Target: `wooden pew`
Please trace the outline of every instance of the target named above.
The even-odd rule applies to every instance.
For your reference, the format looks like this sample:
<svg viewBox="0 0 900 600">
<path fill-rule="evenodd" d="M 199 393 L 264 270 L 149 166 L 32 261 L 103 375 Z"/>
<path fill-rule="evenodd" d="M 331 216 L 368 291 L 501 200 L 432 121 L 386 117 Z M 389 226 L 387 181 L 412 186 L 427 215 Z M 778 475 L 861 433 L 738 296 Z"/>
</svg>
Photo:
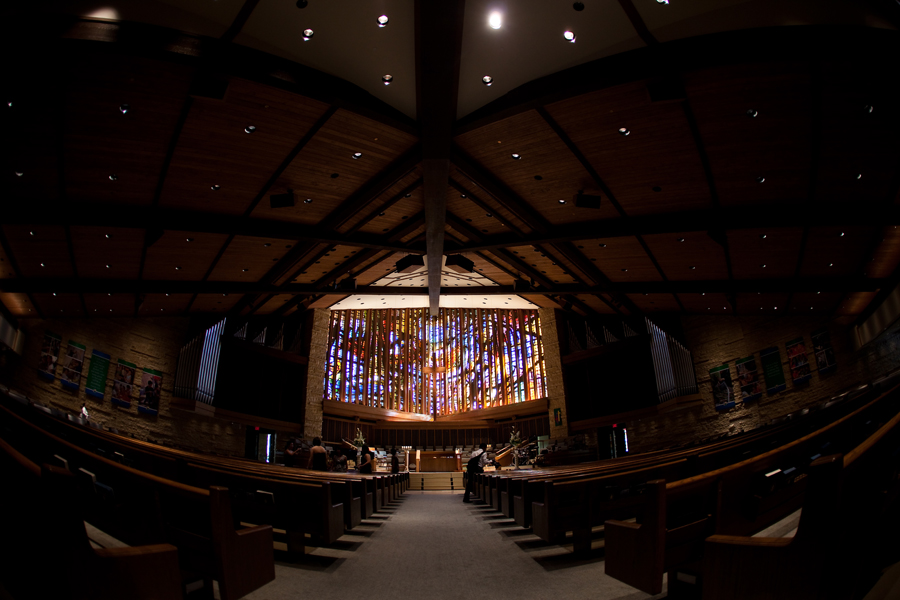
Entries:
<svg viewBox="0 0 900 600">
<path fill-rule="evenodd" d="M 40 468 L 0 438 L 0 453 L 5 491 L 0 498 L 0 507 L 8 523 L 4 528 L 4 537 L 9 543 L 0 571 L 5 586 L 16 597 L 35 597 L 113 600 L 124 598 L 150 599 L 182 597 L 182 589 L 177 549 L 169 544 L 122 548 L 92 549 L 83 522 L 69 507 L 61 508 L 57 501 L 71 494 L 72 478 L 70 472 L 48 465 Z"/>
<path fill-rule="evenodd" d="M 736 464 L 688 478 L 663 484 L 656 482 L 642 500 L 645 505 L 636 524 L 611 519 L 605 523 L 606 553 L 606 573 L 647 593 L 654 594 L 661 592 L 663 572 L 669 571 L 671 580 L 678 568 L 700 571 L 705 539 L 713 534 L 748 535 L 776 522 L 801 506 L 808 481 L 808 477 L 799 477 L 782 488 L 760 495 L 757 484 L 766 474 L 788 465 L 805 471 L 823 445 L 840 443 L 850 448 L 865 441 L 874 420 L 896 413 L 897 387 L 837 420 L 792 442 Z"/>
<path fill-rule="evenodd" d="M 0 410 L 0 420 L 8 431 L 18 435 L 17 440 L 30 445 L 34 453 L 45 453 L 47 460 L 55 454 L 65 455 L 73 472 L 82 469 L 93 474 L 114 492 L 113 497 L 102 500 L 92 495 L 93 490 L 82 488 L 76 498 L 68 500 L 78 502 L 90 522 L 132 546 L 167 543 L 178 547 L 178 561 L 182 570 L 200 575 L 210 586 L 213 579 L 218 581 L 222 600 L 238 599 L 275 578 L 272 530 L 268 525 L 235 530 L 228 489 L 220 487 L 201 489 L 142 472 L 89 452 L 38 428 L 27 421 L 5 410 Z"/>
</svg>

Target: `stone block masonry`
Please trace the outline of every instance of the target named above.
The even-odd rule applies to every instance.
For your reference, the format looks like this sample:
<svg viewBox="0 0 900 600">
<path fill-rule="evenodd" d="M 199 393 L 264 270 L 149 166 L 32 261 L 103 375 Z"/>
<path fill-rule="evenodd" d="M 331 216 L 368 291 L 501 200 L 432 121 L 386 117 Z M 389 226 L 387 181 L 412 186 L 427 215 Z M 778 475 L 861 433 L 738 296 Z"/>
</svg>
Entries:
<svg viewBox="0 0 900 600">
<path fill-rule="evenodd" d="M 692 352 L 702 402 L 665 414 L 628 423 L 629 441 L 633 451 L 642 452 L 664 448 L 680 443 L 749 430 L 762 426 L 772 420 L 813 405 L 858 383 L 871 381 L 900 366 L 900 335 L 896 326 L 868 345 L 856 351 L 850 337 L 851 329 L 832 322 L 823 323 L 821 318 L 775 317 L 685 316 L 682 320 L 687 346 Z M 715 410 L 708 370 L 727 362 L 737 389 L 735 360 L 753 355 L 756 359 L 760 384 L 765 388 L 759 355 L 759 351 L 772 346 L 778 347 L 787 386 L 785 391 L 769 395 L 765 391 L 759 400 L 747 403 L 739 402 L 734 408 L 724 411 Z M 795 386 L 792 381 L 784 342 L 801 337 L 805 343 L 812 376 L 807 382 Z M 825 326 L 829 329 L 837 367 L 832 373 L 821 374 L 817 371 L 810 333 Z"/>
<path fill-rule="evenodd" d="M 115 428 L 121 434 L 170 446 L 226 455 L 243 456 L 245 440 L 244 426 L 172 408 L 171 403 L 177 358 L 188 327 L 188 318 L 94 318 L 90 319 L 20 320 L 20 327 L 25 331 L 26 339 L 22 357 L 13 365 L 8 364 L 2 375 L 4 383 L 35 401 L 77 415 L 85 401 L 92 421 L 102 426 Z M 58 363 L 55 381 L 49 382 L 38 376 L 38 361 L 45 330 L 62 336 L 61 355 L 65 355 L 66 346 L 70 340 L 86 345 L 85 359 L 78 392 L 64 389 L 59 380 L 62 368 Z M 116 360 L 120 358 L 136 364 L 138 368 L 135 376 L 132 407 L 128 409 L 113 406 L 110 400 Z M 138 414 L 137 408 L 141 371 L 144 367 L 162 372 L 162 385 L 158 416 Z M 104 399 L 100 400 L 87 396 L 84 391 L 91 353 L 95 349 L 110 355 L 111 359 Z"/>
<path fill-rule="evenodd" d="M 550 439 L 564 438 L 569 435 L 566 399 L 556 316 L 555 310 L 551 308 L 540 308 L 539 315 L 541 324 L 542 342 L 549 409 Z M 562 425 L 556 426 L 554 418 L 554 409 L 559 409 L 562 417 Z"/>
<path fill-rule="evenodd" d="M 305 416 L 303 437 L 310 440 L 314 437 L 322 435 L 323 417 L 324 380 L 326 368 L 327 349 L 331 311 L 327 309 L 314 309 L 308 361 Z"/>
</svg>

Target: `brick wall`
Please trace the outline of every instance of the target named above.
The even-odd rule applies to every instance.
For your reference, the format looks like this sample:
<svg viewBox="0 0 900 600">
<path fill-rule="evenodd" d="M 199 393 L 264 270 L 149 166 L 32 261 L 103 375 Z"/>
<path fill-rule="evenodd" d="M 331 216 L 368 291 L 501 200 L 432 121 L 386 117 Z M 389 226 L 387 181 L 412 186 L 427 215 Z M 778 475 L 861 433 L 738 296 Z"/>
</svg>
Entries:
<svg viewBox="0 0 900 600">
<path fill-rule="evenodd" d="M 820 318 L 782 317 L 763 317 L 687 316 L 682 320 L 687 346 L 692 352 L 702 402 L 661 416 L 627 423 L 631 450 L 640 452 L 663 448 L 683 441 L 696 440 L 731 432 L 754 429 L 773 419 L 814 404 L 859 382 L 868 382 L 900 366 L 900 336 L 896 327 L 858 352 L 853 349 L 850 329 L 833 323 L 823 323 Z M 760 370 L 759 351 L 772 346 L 779 348 L 786 382 L 786 390 L 770 396 L 764 391 L 761 399 L 746 404 L 739 402 L 734 408 L 720 412 L 715 410 L 708 370 L 727 362 L 730 368 L 732 380 L 736 382 L 735 360 L 753 355 Z M 805 342 L 812 374 L 807 383 L 795 386 L 791 380 L 784 343 L 800 336 Z M 829 329 L 837 366 L 836 370 L 827 374 L 818 373 L 809 333 L 827 325 Z M 763 383 L 761 369 L 758 376 Z"/>
<path fill-rule="evenodd" d="M 201 451 L 240 456 L 244 453 L 245 432 L 243 426 L 170 407 L 177 358 L 189 320 L 178 318 L 103 319 L 103 318 L 62 320 L 20 320 L 20 327 L 27 333 L 23 355 L 3 371 L 4 383 L 22 392 L 31 399 L 73 414 L 79 414 L 84 401 L 92 421 L 106 427 L 113 427 L 123 434 L 172 446 L 176 445 Z M 56 379 L 50 383 L 37 375 L 41 344 L 46 330 L 62 336 L 61 355 L 64 355 L 69 339 L 86 346 L 84 366 L 78 392 L 64 389 L 59 380 L 61 365 L 57 365 Z M 120 358 L 137 365 L 132 405 L 129 410 L 113 406 L 110 400 L 115 364 Z M 137 399 L 142 367 L 162 371 L 162 385 L 158 416 L 150 416 L 137 413 Z M 92 351 L 96 349 L 111 356 L 105 397 L 102 401 L 87 396 L 84 391 Z"/>
</svg>

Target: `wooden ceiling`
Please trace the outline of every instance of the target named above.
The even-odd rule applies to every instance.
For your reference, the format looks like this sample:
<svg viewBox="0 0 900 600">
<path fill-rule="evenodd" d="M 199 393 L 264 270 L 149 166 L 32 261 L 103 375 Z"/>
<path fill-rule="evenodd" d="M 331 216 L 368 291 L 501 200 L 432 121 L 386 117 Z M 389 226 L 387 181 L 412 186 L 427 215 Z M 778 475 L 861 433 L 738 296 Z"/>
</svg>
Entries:
<svg viewBox="0 0 900 600">
<path fill-rule="evenodd" d="M 527 285 L 529 301 L 590 314 L 812 314 L 849 320 L 859 317 L 900 281 L 900 95 L 892 59 L 900 48 L 897 7 L 871 2 L 879 27 L 812 25 L 711 33 L 720 27 L 675 36 L 664 21 L 657 40 L 646 5 L 628 13 L 633 30 L 621 47 L 552 73 L 528 70 L 512 56 L 520 86 L 479 105 L 470 86 L 461 84 L 461 105 L 473 111 L 456 121 L 452 136 L 444 225 L 444 254 L 463 253 L 493 284 L 477 294 L 510 294 L 514 285 Z M 424 290 L 370 289 L 404 255 L 426 253 L 427 234 L 421 124 L 410 118 L 410 101 L 372 95 L 331 73 L 237 44 L 246 9 L 219 38 L 190 35 L 155 22 L 111 22 L 49 13 L 36 23 L 26 11 L 7 19 L 4 46 L 10 65 L 2 84 L 4 129 L 3 216 L 0 220 L 0 301 L 8 317 L 195 314 L 286 315 L 310 306 L 328 306 L 347 296 L 335 283 L 355 278 L 358 293 L 421 294 Z M 298 200 L 292 208 L 271 208 L 269 196 L 292 191 Z M 463 38 L 464 75 L 474 70 L 468 29 Z M 598 209 L 576 206 L 578 192 L 602 197 Z M 336 67 L 317 54 L 318 68 Z"/>
</svg>

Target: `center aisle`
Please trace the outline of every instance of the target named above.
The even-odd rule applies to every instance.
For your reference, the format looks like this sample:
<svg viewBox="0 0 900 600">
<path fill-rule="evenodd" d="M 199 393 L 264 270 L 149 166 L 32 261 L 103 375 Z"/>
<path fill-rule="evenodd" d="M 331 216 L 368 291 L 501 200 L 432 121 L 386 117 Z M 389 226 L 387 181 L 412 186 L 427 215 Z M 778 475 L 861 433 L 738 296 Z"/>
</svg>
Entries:
<svg viewBox="0 0 900 600">
<path fill-rule="evenodd" d="M 652 597 L 604 575 L 603 559 L 597 555 L 584 560 L 571 560 L 571 548 L 545 544 L 498 513 L 479 503 L 463 504 L 460 492 L 425 492 L 409 490 L 400 500 L 352 533 L 341 537 L 334 548 L 307 548 L 309 555 L 295 564 L 276 563 L 276 580 L 245 597 L 254 600 L 277 600 L 302 597 L 312 600 L 383 600 L 429 599 L 468 600 L 484 598 L 515 598 L 519 600 L 546 600 L 555 596 L 566 599 L 639 600 Z"/>
</svg>

